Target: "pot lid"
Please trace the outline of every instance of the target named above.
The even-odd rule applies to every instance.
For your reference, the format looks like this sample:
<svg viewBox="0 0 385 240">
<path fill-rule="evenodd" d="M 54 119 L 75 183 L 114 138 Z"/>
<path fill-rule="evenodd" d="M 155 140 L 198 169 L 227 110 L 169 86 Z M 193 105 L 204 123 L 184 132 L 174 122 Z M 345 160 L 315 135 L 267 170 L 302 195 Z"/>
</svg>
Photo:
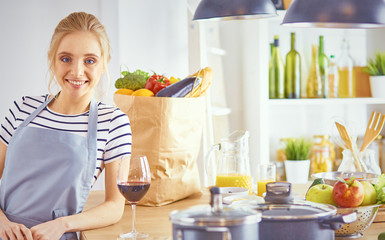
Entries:
<svg viewBox="0 0 385 240">
<path fill-rule="evenodd" d="M 262 212 L 262 221 L 269 220 L 282 220 L 286 221 L 315 219 L 333 216 L 337 213 L 337 208 L 334 206 L 325 204 L 321 204 L 307 201 L 293 201 L 286 204 L 267 203 L 255 205 L 253 208 L 254 210 L 258 210 Z"/>
<path fill-rule="evenodd" d="M 254 210 L 250 208 L 238 207 L 225 207 L 218 213 L 212 212 L 212 207 L 209 205 L 198 205 L 182 211 L 174 211 L 170 213 L 170 219 L 172 223 L 178 224 L 186 226 L 231 226 L 245 224 L 251 224 L 256 223 L 261 221 L 261 212 Z"/>
<path fill-rule="evenodd" d="M 262 204 L 255 205 L 253 208 L 254 210 L 258 210 L 262 212 L 262 220 L 285 220 L 290 221 L 297 220 L 314 219 L 327 217 L 335 215 L 337 211 L 337 207 L 330 205 L 317 203 L 308 201 L 300 200 L 292 200 L 294 199 L 291 194 L 291 183 L 285 182 L 274 182 L 266 184 L 266 194 L 265 199 L 266 203 Z"/>
</svg>

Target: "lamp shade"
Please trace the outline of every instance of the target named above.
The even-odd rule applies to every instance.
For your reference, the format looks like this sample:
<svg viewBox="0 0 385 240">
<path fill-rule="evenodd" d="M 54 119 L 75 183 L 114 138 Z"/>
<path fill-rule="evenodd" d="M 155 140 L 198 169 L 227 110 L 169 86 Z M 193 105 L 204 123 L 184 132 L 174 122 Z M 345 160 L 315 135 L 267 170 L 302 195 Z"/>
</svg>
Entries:
<svg viewBox="0 0 385 240">
<path fill-rule="evenodd" d="M 275 16 L 277 15 L 275 6 L 271 0 L 201 0 L 196 10 L 194 15 L 193 20 L 231 20 L 236 19 L 259 18 L 263 18 Z"/>
<path fill-rule="evenodd" d="M 304 27 L 315 27 L 338 28 L 368 28 L 385 27 L 385 4 L 384 0 L 294 0 L 288 8 L 282 23 L 282 25 Z"/>
</svg>

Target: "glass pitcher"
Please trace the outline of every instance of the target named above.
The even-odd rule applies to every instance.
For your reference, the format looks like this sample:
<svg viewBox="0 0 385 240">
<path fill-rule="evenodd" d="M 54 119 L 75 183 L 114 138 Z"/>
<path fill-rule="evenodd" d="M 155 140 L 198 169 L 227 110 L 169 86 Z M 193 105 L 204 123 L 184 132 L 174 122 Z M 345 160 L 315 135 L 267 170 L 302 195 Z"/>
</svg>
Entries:
<svg viewBox="0 0 385 240">
<path fill-rule="evenodd" d="M 210 186 L 214 185 L 218 187 L 241 187 L 249 189 L 251 194 L 252 188 L 252 179 L 250 169 L 248 140 L 249 136 L 249 132 L 245 130 L 238 130 L 233 132 L 227 137 L 220 139 L 220 143 L 211 146 L 206 153 L 205 162 L 206 173 Z M 213 156 L 215 151 L 219 151 L 219 158 L 214 158 Z"/>
</svg>

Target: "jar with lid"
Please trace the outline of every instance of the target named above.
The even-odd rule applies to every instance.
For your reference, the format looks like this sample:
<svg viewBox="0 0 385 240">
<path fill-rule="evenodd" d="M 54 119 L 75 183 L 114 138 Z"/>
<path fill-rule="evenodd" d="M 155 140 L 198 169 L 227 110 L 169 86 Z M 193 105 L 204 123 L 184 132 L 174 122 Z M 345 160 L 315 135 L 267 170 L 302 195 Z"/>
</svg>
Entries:
<svg viewBox="0 0 385 240">
<path fill-rule="evenodd" d="M 276 169 L 276 181 L 284 181 L 286 180 L 286 176 L 284 164 L 285 160 L 287 160 L 286 153 L 286 145 L 288 140 L 294 138 L 280 138 L 279 140 L 279 144 L 278 148 L 276 152 L 276 163 L 275 161 Z"/>
<path fill-rule="evenodd" d="M 313 137 L 313 144 L 311 149 L 311 153 L 310 157 L 311 161 L 311 174 L 313 174 L 321 172 L 329 172 L 333 170 L 333 165 L 335 158 L 334 144 L 328 140 L 331 138 L 327 135 L 316 135 L 314 136 Z"/>
<path fill-rule="evenodd" d="M 313 174 L 323 172 L 328 172 L 332 171 L 332 163 L 330 157 L 329 148 L 326 146 L 323 147 L 319 145 L 315 145 L 313 148 L 313 151 L 311 159 L 311 174 Z"/>
<path fill-rule="evenodd" d="M 329 135 L 314 135 L 313 138 L 313 142 L 314 144 L 318 144 L 322 146 L 329 147 L 329 154 L 332 161 L 334 163 L 336 156 L 335 145 L 331 142 L 330 137 Z"/>
<path fill-rule="evenodd" d="M 276 161 L 279 162 L 285 162 L 283 161 L 287 160 L 286 155 L 286 151 L 285 151 L 287 140 L 290 138 L 280 138 L 279 141 L 278 150 L 277 148 L 276 155 Z"/>
</svg>

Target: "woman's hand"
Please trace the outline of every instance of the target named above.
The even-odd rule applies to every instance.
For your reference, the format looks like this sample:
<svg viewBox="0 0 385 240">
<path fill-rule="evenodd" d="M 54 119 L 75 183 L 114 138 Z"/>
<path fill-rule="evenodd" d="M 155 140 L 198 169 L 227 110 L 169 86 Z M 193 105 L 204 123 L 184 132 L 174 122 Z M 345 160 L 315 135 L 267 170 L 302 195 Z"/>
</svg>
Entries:
<svg viewBox="0 0 385 240">
<path fill-rule="evenodd" d="M 32 234 L 30 230 L 22 224 L 15 223 L 7 220 L 5 221 L 0 221 L 0 238 L 3 240 L 33 240 Z"/>
<path fill-rule="evenodd" d="M 33 240 L 59 240 L 65 232 L 65 227 L 63 223 L 60 218 L 57 218 L 57 219 L 40 224 L 35 226 L 31 228 L 31 231 L 33 236 Z"/>
</svg>

